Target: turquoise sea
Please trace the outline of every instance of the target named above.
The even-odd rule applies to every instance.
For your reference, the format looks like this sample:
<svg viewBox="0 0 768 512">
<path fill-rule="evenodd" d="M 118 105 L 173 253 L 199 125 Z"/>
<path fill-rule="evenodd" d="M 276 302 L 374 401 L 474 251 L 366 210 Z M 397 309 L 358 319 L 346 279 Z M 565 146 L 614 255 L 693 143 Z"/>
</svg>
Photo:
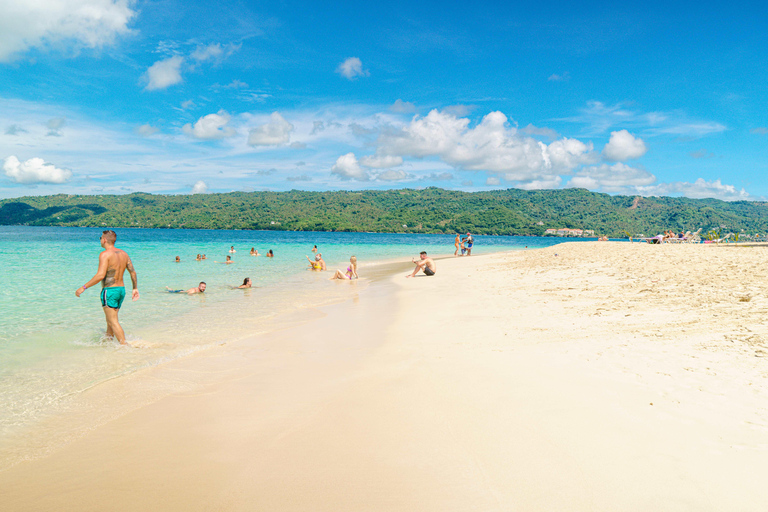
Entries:
<svg viewBox="0 0 768 512">
<path fill-rule="evenodd" d="M 65 408 L 80 393 L 104 381 L 259 332 L 273 318 L 299 308 L 340 300 L 349 295 L 349 286 L 366 286 L 368 276 L 383 264 L 397 260 L 408 262 L 423 249 L 433 256 L 453 255 L 453 235 L 200 230 L 116 229 L 118 236 L 116 246 L 128 252 L 137 270 L 141 297 L 137 302 L 130 302 L 130 275 L 124 274 L 128 296 L 119 315 L 129 341 L 142 341 L 144 348 L 124 346 L 103 338 L 104 320 L 96 286 L 77 298 L 74 291 L 96 273 L 102 228 L 63 228 L 0 226 L 0 439 Z M 476 236 L 473 254 L 551 246 L 563 240 L 555 238 Z M 311 256 L 312 245 L 317 245 L 330 269 L 345 269 L 351 255 L 357 255 L 361 280 L 354 283 L 329 282 L 330 273 L 322 274 L 308 271 L 305 255 Z M 204 295 L 168 294 L 165 288 L 184 289 L 196 286 L 200 280 L 209 285 Z M 235 246 L 234 265 L 217 264 L 225 260 L 231 246 Z M 272 248 L 275 258 L 249 256 L 252 246 L 263 255 Z M 232 289 L 250 277 L 255 288 L 244 290 Z M 196 254 L 207 254 L 207 261 L 195 261 Z"/>
</svg>

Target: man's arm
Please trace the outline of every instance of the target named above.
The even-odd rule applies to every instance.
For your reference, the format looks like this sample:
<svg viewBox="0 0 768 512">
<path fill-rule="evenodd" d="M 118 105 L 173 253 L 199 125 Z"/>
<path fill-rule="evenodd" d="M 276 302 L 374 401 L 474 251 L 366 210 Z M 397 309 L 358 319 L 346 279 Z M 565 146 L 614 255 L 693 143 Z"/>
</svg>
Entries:
<svg viewBox="0 0 768 512">
<path fill-rule="evenodd" d="M 129 272 L 132 282 L 133 291 L 132 292 L 132 300 L 134 301 L 138 300 L 139 296 L 138 285 L 138 281 L 137 274 L 129 256 L 126 268 Z"/>
<path fill-rule="evenodd" d="M 103 280 L 106 275 L 108 267 L 108 260 L 109 256 L 107 252 L 103 251 L 99 256 L 99 264 L 97 272 L 93 277 L 82 286 L 76 290 L 76 296 L 79 297 L 86 289 L 91 287 Z"/>
</svg>

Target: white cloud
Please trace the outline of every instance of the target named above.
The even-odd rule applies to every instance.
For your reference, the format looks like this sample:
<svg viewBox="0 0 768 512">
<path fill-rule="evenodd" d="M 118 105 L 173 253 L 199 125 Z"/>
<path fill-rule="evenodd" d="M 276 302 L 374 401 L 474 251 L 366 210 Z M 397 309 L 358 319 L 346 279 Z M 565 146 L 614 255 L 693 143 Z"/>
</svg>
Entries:
<svg viewBox="0 0 768 512">
<path fill-rule="evenodd" d="M 196 106 L 193 100 L 190 99 L 185 101 L 181 103 L 181 109 L 183 110 L 187 110 L 195 107 Z"/>
<path fill-rule="evenodd" d="M 555 176 L 550 179 L 546 180 L 535 180 L 519 185 L 519 188 L 526 190 L 530 190 L 553 189 L 560 188 L 563 179 L 559 176 Z"/>
<path fill-rule="evenodd" d="M 390 111 L 398 113 L 412 113 L 416 111 L 416 108 L 414 104 L 410 102 L 405 102 L 401 99 L 397 99 L 389 108 Z"/>
<path fill-rule="evenodd" d="M 23 52 L 31 48 L 43 48 L 55 46 L 65 42 L 78 47 L 95 48 L 111 44 L 118 35 L 129 33 L 128 24 L 136 13 L 130 7 L 133 2 L 129 0 L 40 0 L 36 1 L 6 0 L 0 6 L 0 62 L 9 62 Z"/>
<path fill-rule="evenodd" d="M 136 133 L 144 137 L 148 137 L 158 132 L 159 128 L 152 126 L 148 124 L 145 124 L 140 126 L 135 129 Z"/>
<path fill-rule="evenodd" d="M 145 90 L 153 90 L 164 89 L 170 86 L 178 83 L 182 81 L 181 71 L 181 67 L 184 61 L 183 56 L 175 56 L 155 62 L 152 66 L 150 66 L 142 78 L 147 84 Z"/>
<path fill-rule="evenodd" d="M 480 170 L 504 174 L 507 180 L 525 182 L 540 180 L 551 180 L 556 174 L 569 172 L 579 165 L 594 162 L 597 158 L 592 152 L 592 145 L 573 139 L 562 139 L 547 145 L 523 134 L 508 125 L 506 116 L 500 112 L 492 112 L 486 115 L 478 125 L 471 129 L 469 118 L 459 118 L 452 114 L 433 110 L 425 117 L 416 116 L 409 124 L 398 130 L 385 131 L 379 139 L 376 155 L 407 156 L 418 158 L 436 156 L 451 166 L 467 170 Z"/>
<path fill-rule="evenodd" d="M 362 69 L 362 63 L 360 59 L 356 57 L 349 57 L 337 67 L 336 72 L 348 79 L 353 80 L 361 76 L 369 76 L 369 72 Z"/>
<path fill-rule="evenodd" d="M 370 177 L 369 174 L 361 168 L 357 159 L 352 152 L 339 156 L 332 168 L 331 173 L 337 175 L 345 180 L 369 181 Z"/>
<path fill-rule="evenodd" d="M 71 171 L 57 168 L 52 164 L 48 164 L 41 158 L 32 158 L 24 162 L 20 162 L 17 157 L 12 155 L 5 159 L 3 168 L 7 176 L 17 183 L 31 184 L 40 183 L 52 183 L 59 184 L 67 182 L 72 175 Z"/>
<path fill-rule="evenodd" d="M 282 145 L 287 144 L 290 140 L 291 133 L 294 129 L 294 126 L 283 118 L 277 111 L 271 114 L 269 123 L 256 127 L 249 132 L 248 144 L 252 146 Z"/>
<path fill-rule="evenodd" d="M 677 182 L 660 184 L 648 187 L 640 187 L 638 191 L 642 195 L 648 196 L 653 195 L 660 195 L 680 194 L 687 197 L 695 199 L 712 198 L 728 201 L 750 200 L 751 196 L 743 188 L 739 190 L 733 185 L 722 184 L 720 179 L 709 182 L 699 177 L 694 183 L 684 182 Z"/>
<path fill-rule="evenodd" d="M 403 164 L 403 158 L 399 156 L 385 155 L 373 155 L 369 156 L 365 156 L 360 159 L 360 163 L 366 167 L 377 168 L 387 168 L 397 166 Z"/>
<path fill-rule="evenodd" d="M 620 162 L 640 158 L 646 153 L 648 148 L 643 140 L 634 136 L 625 130 L 611 132 L 609 141 L 605 146 L 602 152 L 603 157 L 607 160 Z"/>
<path fill-rule="evenodd" d="M 556 74 L 553 74 L 548 77 L 548 81 L 566 81 L 570 80 L 570 73 L 567 71 L 560 75 Z"/>
<path fill-rule="evenodd" d="M 376 177 L 377 180 L 384 181 L 399 181 L 407 179 L 409 177 L 407 173 L 401 170 L 394 170 L 390 169 L 380 173 Z"/>
<path fill-rule="evenodd" d="M 652 174 L 642 169 L 634 168 L 622 163 L 616 163 L 612 165 L 604 164 L 597 166 L 587 167 L 579 171 L 569 182 L 569 187 L 577 187 L 595 190 L 599 189 L 604 192 L 615 193 L 627 192 L 630 188 L 648 186 L 656 182 L 656 177 Z"/>
<path fill-rule="evenodd" d="M 519 130 L 522 133 L 533 136 L 537 136 L 546 138 L 550 140 L 556 140 L 559 136 L 558 132 L 552 129 L 543 127 L 537 127 L 532 124 L 530 124 L 525 127 Z"/>
<path fill-rule="evenodd" d="M 500 184 L 500 179 L 497 177 L 488 177 L 485 184 L 488 186 L 499 186 Z"/>
<path fill-rule="evenodd" d="M 199 63 L 211 61 L 217 63 L 228 57 L 237 50 L 240 49 L 241 45 L 233 45 L 231 44 L 222 46 L 220 43 L 216 43 L 205 46 L 198 46 L 192 53 L 190 57 Z"/>
<path fill-rule="evenodd" d="M 204 181 L 200 180 L 193 185 L 192 189 L 191 194 L 204 194 L 208 192 L 208 187 L 207 185 Z"/>
<path fill-rule="evenodd" d="M 209 114 L 199 119 L 193 126 L 189 123 L 184 125 L 182 129 L 184 133 L 194 138 L 206 140 L 226 138 L 236 135 L 236 131 L 232 128 L 227 126 L 230 120 L 229 114 L 225 110 L 221 110 L 215 114 Z"/>
<path fill-rule="evenodd" d="M 8 126 L 6 130 L 5 131 L 5 135 L 18 135 L 22 133 L 28 133 L 28 131 L 19 125 L 15 124 L 11 124 L 13 125 Z"/>
</svg>

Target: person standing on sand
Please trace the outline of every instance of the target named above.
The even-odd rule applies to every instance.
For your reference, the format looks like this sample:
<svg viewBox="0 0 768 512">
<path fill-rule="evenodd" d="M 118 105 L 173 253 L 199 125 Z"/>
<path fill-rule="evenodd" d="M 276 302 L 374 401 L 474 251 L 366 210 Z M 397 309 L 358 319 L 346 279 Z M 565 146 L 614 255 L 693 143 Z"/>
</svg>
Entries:
<svg viewBox="0 0 768 512">
<path fill-rule="evenodd" d="M 455 241 L 454 246 L 455 244 L 455 249 L 454 256 L 457 256 L 461 248 L 461 243 L 459 234 L 456 234 Z"/>
<path fill-rule="evenodd" d="M 420 260 L 418 261 L 412 259 L 412 261 L 416 266 L 413 272 L 405 277 L 415 277 L 419 271 L 423 271 L 425 275 L 430 276 L 434 276 L 436 272 L 436 265 L 433 259 L 428 257 L 426 251 L 422 251 L 420 254 Z"/>
<path fill-rule="evenodd" d="M 100 238 L 100 242 L 104 250 L 100 253 L 97 273 L 74 293 L 79 297 L 85 290 L 101 281 L 102 287 L 100 297 L 107 324 L 106 336 L 117 338 L 120 344 L 126 344 L 124 332 L 118 321 L 118 313 L 125 297 L 125 289 L 123 280 L 124 272 L 128 269 L 132 282 L 132 300 L 136 301 L 139 297 L 137 274 L 130 258 L 126 252 L 115 247 L 116 233 L 111 230 L 104 230 Z"/>
<path fill-rule="evenodd" d="M 464 239 L 466 250 L 466 255 L 471 257 L 471 253 L 474 241 L 472 235 L 468 232 L 465 238 Z"/>
</svg>

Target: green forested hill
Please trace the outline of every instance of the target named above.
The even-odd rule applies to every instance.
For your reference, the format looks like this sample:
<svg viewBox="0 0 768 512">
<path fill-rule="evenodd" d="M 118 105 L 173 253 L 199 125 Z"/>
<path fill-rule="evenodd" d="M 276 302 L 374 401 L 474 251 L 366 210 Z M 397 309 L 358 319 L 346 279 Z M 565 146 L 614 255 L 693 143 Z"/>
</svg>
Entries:
<svg viewBox="0 0 768 512">
<path fill-rule="evenodd" d="M 526 191 L 515 189 L 471 193 L 429 188 L 421 190 L 307 192 L 303 191 L 181 195 L 154 195 L 142 193 L 114 196 L 79 196 L 63 195 L 17 198 L 0 201 L 0 224 L 15 224 L 49 226 L 70 226 L 223 229 L 255 229 L 443 233 L 468 232 L 483 234 L 542 234 L 546 228 L 572 228 L 591 229 L 600 235 L 625 236 L 625 232 L 655 234 L 666 229 L 680 230 L 715 229 L 724 225 L 728 231 L 755 233 L 768 231 L 768 202 L 727 202 L 711 199 L 696 200 L 688 198 L 612 196 L 578 189 Z"/>
</svg>

